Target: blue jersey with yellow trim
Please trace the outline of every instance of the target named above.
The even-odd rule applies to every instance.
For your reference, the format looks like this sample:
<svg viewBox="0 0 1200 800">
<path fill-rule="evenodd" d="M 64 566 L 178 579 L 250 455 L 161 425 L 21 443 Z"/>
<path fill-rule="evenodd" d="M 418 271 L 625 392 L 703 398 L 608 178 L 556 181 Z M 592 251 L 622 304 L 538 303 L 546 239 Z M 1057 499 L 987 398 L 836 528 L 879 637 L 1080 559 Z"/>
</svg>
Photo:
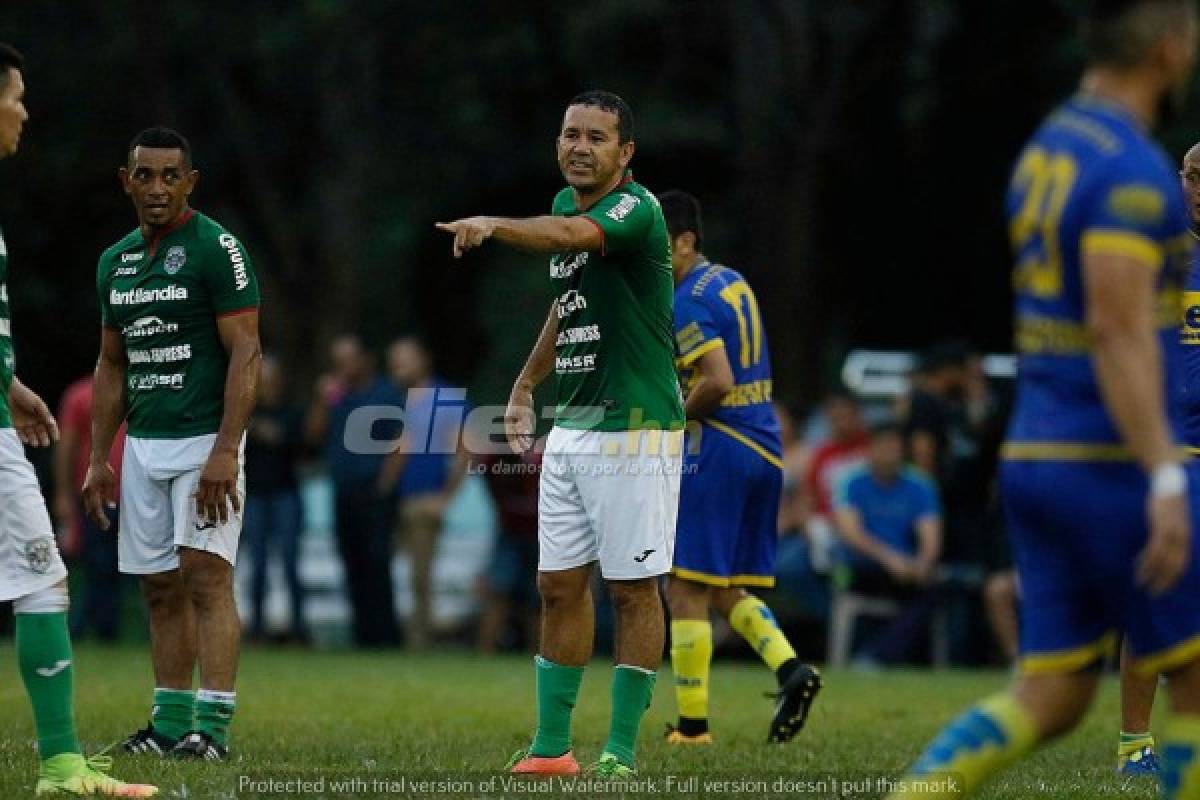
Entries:
<svg viewBox="0 0 1200 800">
<path fill-rule="evenodd" d="M 741 275 L 729 267 L 704 262 L 694 267 L 676 287 L 674 317 L 677 359 L 685 392 L 689 391 L 696 378 L 693 364 L 705 353 L 723 345 L 734 379 L 734 387 L 723 399 L 720 407 L 708 420 L 749 438 L 775 456 L 781 456 L 782 448 L 779 424 L 772 405 L 772 383 L 769 353 L 766 338 L 754 293 Z"/>
<path fill-rule="evenodd" d="M 1200 257 L 1194 256 L 1185 287 L 1182 317 L 1180 328 L 1180 342 L 1182 349 L 1183 374 L 1178 386 L 1185 444 L 1193 448 L 1200 448 Z"/>
<path fill-rule="evenodd" d="M 1183 284 L 1192 249 L 1182 188 L 1167 158 L 1129 111 L 1106 101 L 1081 95 L 1071 99 L 1047 118 L 1020 156 L 1008 190 L 1006 208 L 1015 260 L 1016 342 L 1020 358 L 1017 397 L 1004 454 L 1010 458 L 1125 458 L 1120 436 L 1102 400 L 1091 359 L 1086 327 L 1082 262 L 1085 254 L 1111 253 L 1132 257 L 1159 271 L 1158 320 L 1163 346 L 1168 415 L 1178 435 L 1181 430 L 1177 387 L 1180 377 L 1180 349 L 1176 345 Z"/>
</svg>

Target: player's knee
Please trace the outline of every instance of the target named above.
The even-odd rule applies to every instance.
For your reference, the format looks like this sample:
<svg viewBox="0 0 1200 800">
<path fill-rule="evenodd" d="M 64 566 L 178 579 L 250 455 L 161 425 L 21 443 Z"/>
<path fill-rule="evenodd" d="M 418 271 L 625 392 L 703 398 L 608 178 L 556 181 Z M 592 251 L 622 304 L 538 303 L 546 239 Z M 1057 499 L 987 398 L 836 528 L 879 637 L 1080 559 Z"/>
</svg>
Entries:
<svg viewBox="0 0 1200 800">
<path fill-rule="evenodd" d="M 179 571 L 174 570 L 169 572 L 142 576 L 140 583 L 144 599 L 151 614 L 164 610 L 168 610 L 179 607 L 186 597 Z"/>
<path fill-rule="evenodd" d="M 69 605 L 69 598 L 65 580 L 51 586 L 41 589 L 16 599 L 13 604 L 13 613 L 18 614 L 40 614 L 65 612 Z"/>
<path fill-rule="evenodd" d="M 710 587 L 672 575 L 667 582 L 666 595 L 668 607 L 673 618 L 693 618 L 707 614 L 710 595 Z"/>
<path fill-rule="evenodd" d="M 210 554 L 200 554 L 196 557 L 181 559 L 181 572 L 186 593 L 197 610 L 202 612 L 232 599 L 232 567 L 224 560 Z"/>
<path fill-rule="evenodd" d="M 1016 600 L 1016 588 L 1014 576 L 1009 571 L 989 576 L 984 587 L 984 599 L 991 607 L 1002 607 L 1014 604 Z"/>
<path fill-rule="evenodd" d="M 551 608 L 566 606 L 579 602 L 585 594 L 587 585 L 586 580 L 582 582 L 567 572 L 538 572 L 537 587 L 544 607 Z"/>
<path fill-rule="evenodd" d="M 1059 675 L 1027 675 L 1020 678 L 1016 686 L 1015 695 L 1033 718 L 1040 742 L 1046 741 L 1068 733 L 1077 726 L 1090 706 L 1099 680 L 1099 673 L 1096 669 L 1083 672 Z"/>
<path fill-rule="evenodd" d="M 1167 675 L 1170 697 L 1170 705 L 1173 712 L 1187 714 L 1200 714 L 1200 660 L 1193 661 L 1171 672 Z"/>
<path fill-rule="evenodd" d="M 639 579 L 637 580 L 616 580 L 608 582 L 612 604 L 617 615 L 633 612 L 646 608 L 656 606 L 659 601 L 657 585 L 655 579 Z"/>
</svg>

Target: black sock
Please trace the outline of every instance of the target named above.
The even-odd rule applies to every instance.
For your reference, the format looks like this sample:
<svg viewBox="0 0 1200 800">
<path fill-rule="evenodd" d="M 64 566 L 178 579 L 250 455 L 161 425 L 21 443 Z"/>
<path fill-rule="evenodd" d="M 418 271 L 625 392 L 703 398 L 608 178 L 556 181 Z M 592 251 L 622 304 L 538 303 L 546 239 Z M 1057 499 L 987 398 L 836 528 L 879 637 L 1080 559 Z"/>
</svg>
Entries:
<svg viewBox="0 0 1200 800">
<path fill-rule="evenodd" d="M 784 685 L 788 679 L 795 671 L 799 666 L 798 658 L 791 658 L 781 664 L 775 672 L 779 686 Z"/>
<path fill-rule="evenodd" d="M 684 735 L 689 736 L 697 736 L 708 732 L 708 721 L 704 718 L 696 719 L 692 718 L 680 717 L 677 730 Z"/>
</svg>

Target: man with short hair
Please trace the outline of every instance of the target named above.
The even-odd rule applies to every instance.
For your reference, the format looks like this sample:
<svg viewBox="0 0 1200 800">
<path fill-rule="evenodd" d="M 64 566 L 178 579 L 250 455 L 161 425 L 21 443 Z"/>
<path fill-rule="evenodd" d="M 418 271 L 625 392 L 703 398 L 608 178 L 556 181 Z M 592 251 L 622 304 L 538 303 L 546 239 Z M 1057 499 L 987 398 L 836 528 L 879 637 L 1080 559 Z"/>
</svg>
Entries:
<svg viewBox="0 0 1200 800">
<path fill-rule="evenodd" d="M 711 744 L 708 722 L 709 676 L 714 643 L 709 608 L 715 608 L 759 655 L 778 680 L 777 706 L 768 730 L 768 742 L 787 742 L 800 731 L 822 682 L 815 668 L 802 664 L 768 607 L 746 589 L 774 586 L 778 518 L 783 479 L 782 440 L 773 406 L 769 349 L 754 293 L 739 272 L 709 261 L 703 254 L 703 227 L 699 200 L 675 189 L 659 197 L 671 239 L 675 301 L 674 322 L 678 364 L 686 388 L 685 415 L 696 423 L 688 432 L 677 527 L 677 548 L 666 591 L 671 619 L 671 658 L 679 716 L 678 724 L 668 728 L 667 741 L 673 744 Z"/>
<path fill-rule="evenodd" d="M 50 518 L 34 471 L 21 446 L 47 447 L 58 438 L 58 427 L 45 402 L 16 378 L 7 289 L 8 261 L 5 241 L 0 235 L 0 555 L 0 602 L 12 602 L 15 617 L 17 658 L 20 674 L 33 710 L 39 766 L 36 794 L 102 795 L 124 797 L 148 797 L 158 793 L 154 786 L 121 783 L 96 768 L 99 764 L 82 756 L 74 718 L 74 667 L 67 620 L 67 572 L 58 551 Z M 12 47 L 0 42 L 0 159 L 15 155 L 27 113 L 24 104 L 23 57 Z"/>
<path fill-rule="evenodd" d="M 1200 495 L 1196 465 L 1182 463 L 1183 420 L 1176 387 L 1183 376 L 1177 317 L 1193 245 L 1178 177 L 1148 132 L 1183 103 L 1195 62 L 1200 25 L 1193 0 L 1107 0 L 1091 5 L 1083 32 L 1088 61 L 1079 92 L 1046 119 L 1018 158 L 1006 201 L 1013 252 L 1017 344 L 1020 355 L 1017 400 L 1002 453 L 1001 484 L 1021 588 L 1020 672 L 1010 690 L 982 702 L 950 724 L 916 762 L 892 798 L 932 798 L 955 789 L 965 796 L 1034 748 L 1073 729 L 1093 701 L 1104 661 L 1122 632 L 1136 670 L 1168 676 L 1172 717 L 1165 728 L 1160 798 L 1200 799 L 1200 664 L 1194 644 L 1200 636 L 1200 561 L 1194 554 L 1192 531 Z"/>
<path fill-rule="evenodd" d="M 92 456 L 83 491 L 89 514 L 102 529 L 109 528 L 104 506 L 113 500 L 115 476 L 106 458 L 121 420 L 129 422 L 121 480 L 119 563 L 123 573 L 139 575 L 150 615 L 152 659 L 156 684 L 150 724 L 125 740 L 126 751 L 211 760 L 227 758 L 229 726 L 234 713 L 240 627 L 233 591 L 233 571 L 241 528 L 244 493 L 244 432 L 255 403 L 261 353 L 258 331 L 259 290 L 255 273 L 239 240 L 212 219 L 190 208 L 188 202 L 198 178 L 187 139 L 169 128 L 153 127 L 134 136 L 118 176 L 134 207 L 139 226 L 101 254 L 96 276 L 103 328 L 94 389 Z M 200 688 L 193 694 L 193 672 L 198 664 Z"/>
<path fill-rule="evenodd" d="M 529 449 L 534 431 L 533 390 L 553 370 L 558 376 L 558 405 L 545 450 L 539 500 L 539 589 L 543 603 L 543 631 L 537 669 L 538 726 L 532 744 L 512 759 L 514 772 L 571 775 L 580 769 L 571 751 L 570 718 L 595 635 L 589 580 L 597 560 L 612 597 L 617 619 L 616 666 L 612 690 L 613 713 L 608 741 L 593 771 L 607 777 L 634 775 L 637 731 L 650 701 L 664 642 L 664 618 L 656 580 L 671 568 L 681 465 L 683 414 L 672 344 L 672 278 L 668 232 L 657 199 L 634 180 L 628 167 L 635 151 L 632 113 L 621 97 L 594 90 L 573 98 L 567 105 L 557 142 L 558 165 L 568 185 L 555 198 L 551 215 L 522 219 L 475 217 L 437 225 L 454 236 L 453 252 L 456 257 L 490 239 L 518 248 L 552 255 L 549 267 L 556 296 L 535 346 L 510 395 L 505 427 L 516 450 Z"/>
</svg>

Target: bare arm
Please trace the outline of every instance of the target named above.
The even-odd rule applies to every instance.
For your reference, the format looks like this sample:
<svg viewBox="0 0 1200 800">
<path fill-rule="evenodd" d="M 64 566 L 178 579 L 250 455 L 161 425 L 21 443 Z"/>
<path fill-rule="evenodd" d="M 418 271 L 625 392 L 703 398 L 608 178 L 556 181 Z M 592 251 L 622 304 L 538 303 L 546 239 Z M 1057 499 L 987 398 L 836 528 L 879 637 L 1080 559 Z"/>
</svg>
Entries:
<svg viewBox="0 0 1200 800">
<path fill-rule="evenodd" d="M 701 419 L 710 415 L 719 409 L 722 399 L 734 388 L 734 377 L 723 344 L 701 355 L 691 366 L 697 371 L 697 377 L 688 393 L 685 404 L 685 413 L 688 419 Z"/>
<path fill-rule="evenodd" d="M 115 492 L 116 478 L 108 459 L 114 439 L 126 412 L 126 385 L 127 359 L 121 333 L 105 326 L 101 333 L 101 347 L 95 370 L 92 410 L 92 445 L 87 473 L 82 491 L 84 504 L 88 517 L 103 530 L 108 530 L 111 525 L 105 508 L 116 504 Z"/>
<path fill-rule="evenodd" d="M 506 435 L 515 452 L 523 452 L 531 447 L 536 420 L 533 409 L 533 391 L 554 370 L 557 330 L 558 326 L 557 302 L 552 301 L 546 321 L 524 366 L 518 376 L 511 391 L 505 417 Z"/>
<path fill-rule="evenodd" d="M 200 478 L 196 494 L 197 513 L 203 518 L 223 523 L 227 521 L 230 505 L 235 513 L 240 510 L 241 502 L 237 492 L 241 440 L 256 402 L 259 373 L 262 355 L 258 329 L 258 310 L 242 312 L 217 318 L 218 334 L 229 358 L 226 376 L 222 420 L 211 452 Z"/>
<path fill-rule="evenodd" d="M 437 223 L 438 229 L 454 234 L 453 252 L 456 259 L 468 250 L 478 247 L 490 237 L 505 244 L 531 252 L 550 253 L 596 251 L 602 249 L 604 241 L 600 228 L 583 216 L 545 216 L 520 219 L 482 216 L 463 219 L 448 223 Z"/>
<path fill-rule="evenodd" d="M 924 579 L 931 577 L 941 554 L 942 544 L 942 523 L 940 517 L 931 513 L 918 519 L 915 525 L 917 536 L 918 550 L 916 556 L 917 573 Z"/>
</svg>

